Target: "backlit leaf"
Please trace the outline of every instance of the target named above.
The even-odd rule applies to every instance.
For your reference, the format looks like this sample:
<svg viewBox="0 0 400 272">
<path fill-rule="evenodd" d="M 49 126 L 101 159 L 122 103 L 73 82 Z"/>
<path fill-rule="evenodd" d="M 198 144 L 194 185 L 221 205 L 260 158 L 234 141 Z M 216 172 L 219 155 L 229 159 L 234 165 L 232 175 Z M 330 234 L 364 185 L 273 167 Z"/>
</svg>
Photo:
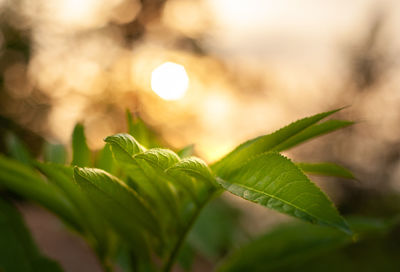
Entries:
<svg viewBox="0 0 400 272">
<path fill-rule="evenodd" d="M 104 147 L 99 152 L 96 159 L 95 163 L 95 167 L 101 169 L 102 169 L 109 173 L 114 174 L 118 171 L 114 161 L 113 156 L 111 149 L 111 145 L 107 142 Z"/>
<path fill-rule="evenodd" d="M 169 211 L 174 216 L 176 216 L 175 223 L 179 223 L 179 204 L 180 200 L 178 197 L 176 189 L 170 176 L 167 175 L 166 170 L 175 164 L 181 159 L 172 151 L 167 149 L 152 148 L 143 153 L 140 153 L 134 156 L 135 160 L 151 185 L 151 190 L 156 191 L 156 193 L 161 199 L 164 205 L 164 211 L 167 206 Z M 146 190 L 149 191 L 150 187 Z"/>
<path fill-rule="evenodd" d="M 66 161 L 67 156 L 67 152 L 65 148 L 62 144 L 54 144 L 46 142 L 45 142 L 43 151 L 44 159 L 47 162 L 51 162 L 60 164 L 64 164 Z"/>
<path fill-rule="evenodd" d="M 305 129 L 299 133 L 286 140 L 280 144 L 270 150 L 277 151 L 283 151 L 291 148 L 304 142 L 314 138 L 334 131 L 354 124 L 354 122 L 347 121 L 343 120 L 330 120 L 317 124 L 313 125 Z"/>
<path fill-rule="evenodd" d="M 277 153 L 265 153 L 250 160 L 228 176 L 224 180 L 218 179 L 222 187 L 234 194 L 248 200 L 289 215 L 314 223 L 336 227 L 347 233 L 351 233 L 345 221 L 339 214 L 332 203 L 322 191 L 303 174 L 301 170 L 288 159 Z"/>
<path fill-rule="evenodd" d="M 131 225 L 133 224 L 141 226 L 154 235 L 158 236 L 160 235 L 157 220 L 151 209 L 139 195 L 138 195 L 124 183 L 115 177 L 100 169 L 75 167 L 74 172 L 74 178 L 85 192 L 93 199 L 93 202 L 102 207 L 102 209 L 110 212 L 111 214 L 121 212 L 119 220 Z M 123 213 L 126 216 L 122 216 Z"/>
<path fill-rule="evenodd" d="M 314 115 L 314 116 L 303 118 L 270 134 L 257 137 L 247 141 L 240 145 L 220 160 L 213 164 L 211 167 L 220 177 L 224 178 L 226 174 L 240 166 L 243 162 L 256 155 L 272 150 L 282 144 L 289 139 L 293 137 L 325 118 L 335 113 L 341 109 L 331 111 Z M 303 136 L 301 141 L 304 141 Z"/>
<path fill-rule="evenodd" d="M 74 179 L 73 175 L 74 173 L 73 168 L 69 166 L 60 165 L 52 163 L 44 163 L 36 162 L 35 164 L 40 171 L 47 177 L 49 181 L 59 187 L 70 201 L 76 210 L 79 217 L 79 223 L 85 231 L 85 235 L 94 235 L 96 242 L 95 246 L 98 254 L 104 257 L 107 255 L 108 247 L 108 235 L 109 231 L 108 227 L 95 207 L 86 196 Z"/>
<path fill-rule="evenodd" d="M 157 155 L 155 155 L 156 151 L 150 151 L 149 155 L 144 155 L 145 148 L 138 143 L 130 134 L 117 134 L 106 138 L 105 141 L 111 145 L 113 154 L 116 162 L 121 168 L 122 171 L 132 180 L 134 184 L 127 183 L 129 186 L 134 189 L 153 206 L 154 210 L 158 211 L 161 217 L 165 218 L 165 216 L 172 213 L 177 217 L 177 210 L 176 197 L 170 187 L 168 179 L 165 179 L 164 168 L 157 166 Z M 177 155 L 172 155 L 171 163 L 174 163 L 177 159 Z M 165 211 L 165 207 L 169 207 L 166 213 Z M 144 156 L 140 157 L 137 157 L 138 154 Z M 169 167 L 168 161 L 166 167 Z M 165 223 L 163 219 L 161 223 Z"/>
<path fill-rule="evenodd" d="M 78 228 L 79 229 L 77 222 L 78 222 L 74 208 L 68 200 L 58 188 L 52 184 L 48 183 L 39 176 L 34 170 L 27 166 L 16 161 L 12 160 L 0 155 L 0 184 L 1 184 L 10 190 L 26 198 L 37 202 L 58 215 L 70 224 Z"/>
<path fill-rule="evenodd" d="M 155 132 L 149 128 L 139 116 L 137 116 L 133 117 L 131 113 L 127 110 L 126 113 L 128 126 L 128 130 L 129 134 L 133 136 L 140 143 L 147 148 L 149 148 L 160 147 L 160 143 L 159 143 Z"/>
<path fill-rule="evenodd" d="M 174 178 L 174 180 L 178 182 L 180 186 L 184 188 L 195 199 L 200 202 L 206 198 L 214 190 L 218 187 L 215 178 L 210 169 L 205 162 L 198 158 L 194 157 L 191 157 L 183 159 L 167 169 L 166 172 Z"/>
<path fill-rule="evenodd" d="M 194 152 L 194 145 L 192 144 L 190 145 L 189 145 L 183 148 L 178 151 L 177 152 L 178 156 L 181 158 L 186 158 L 192 156 Z"/>
<path fill-rule="evenodd" d="M 86 138 L 84 132 L 84 128 L 82 124 L 77 124 L 74 129 L 72 137 L 72 148 L 73 154 L 72 165 L 74 165 L 82 167 L 86 167 L 91 165 L 91 154 L 88 146 L 86 142 Z"/>
<path fill-rule="evenodd" d="M 351 179 L 355 179 L 354 175 L 347 169 L 339 165 L 332 163 L 297 163 L 295 164 L 305 172 L 314 175 L 331 176 L 338 177 Z"/>
</svg>

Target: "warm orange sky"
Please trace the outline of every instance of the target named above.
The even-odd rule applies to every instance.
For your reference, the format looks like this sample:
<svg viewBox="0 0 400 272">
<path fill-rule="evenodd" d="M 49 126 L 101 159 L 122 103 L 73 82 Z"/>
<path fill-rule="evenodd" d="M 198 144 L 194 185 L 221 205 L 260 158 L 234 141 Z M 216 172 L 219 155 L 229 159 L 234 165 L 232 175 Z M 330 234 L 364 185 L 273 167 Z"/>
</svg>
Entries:
<svg viewBox="0 0 400 272">
<path fill-rule="evenodd" d="M 339 104 L 361 109 L 365 118 L 378 125 L 379 120 L 395 115 L 397 102 L 400 70 L 396 57 L 400 51 L 400 39 L 398 33 L 400 25 L 400 2 L 395 0 L 319 1 L 315 0 L 295 1 L 250 0 L 246 1 L 230 0 L 205 0 L 201 1 L 169 0 L 160 19 L 147 27 L 147 34 L 139 43 L 125 45 L 122 32 L 116 26 L 133 21 L 141 8 L 139 1 L 127 0 L 68 0 L 38 1 L 23 0 L 20 6 L 13 6 L 13 2 L 0 1 L 0 8 L 10 4 L 19 15 L 12 20 L 22 29 L 31 29 L 33 45 L 32 57 L 27 65 L 18 63 L 8 69 L 6 80 L 11 92 L 18 79 L 15 75 L 18 71 L 26 71 L 29 82 L 52 97 L 53 108 L 49 115 L 50 137 L 58 141 L 67 142 L 74 123 L 83 118 L 87 124 L 89 134 L 93 136 L 92 145 L 96 147 L 102 144 L 102 138 L 116 129 L 112 121 L 106 118 L 85 115 L 85 107 L 106 92 L 116 102 L 123 100 L 121 107 L 134 108 L 135 102 L 120 98 L 130 94 L 145 96 L 142 100 L 149 121 L 173 144 L 182 145 L 193 142 L 197 144 L 199 153 L 209 160 L 216 159 L 242 140 L 278 128 L 285 123 L 303 116 L 328 109 Z M 357 50 L 359 45 L 365 38 L 374 19 L 382 11 L 384 23 L 381 35 L 385 51 L 393 64 L 384 85 L 379 87 L 382 93 L 361 98 L 355 97 L 338 100 L 337 95 L 346 85 L 349 77 L 347 54 Z M 151 92 L 151 75 L 155 68 L 168 61 L 183 65 L 187 72 L 190 84 L 186 95 L 180 101 L 164 101 Z M 210 56 L 202 56 L 173 46 L 179 32 L 199 40 Z M 387 110 L 378 114 L 372 110 L 383 106 Z M 386 138 L 391 133 L 378 129 Z M 30 95 L 28 87 L 26 92 L 14 95 Z"/>
</svg>

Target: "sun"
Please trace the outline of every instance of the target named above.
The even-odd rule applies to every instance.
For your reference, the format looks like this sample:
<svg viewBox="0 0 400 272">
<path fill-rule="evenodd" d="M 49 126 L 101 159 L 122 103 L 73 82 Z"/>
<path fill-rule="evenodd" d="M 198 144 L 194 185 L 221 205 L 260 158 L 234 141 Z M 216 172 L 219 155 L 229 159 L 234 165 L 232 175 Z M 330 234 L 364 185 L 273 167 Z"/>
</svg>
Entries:
<svg viewBox="0 0 400 272">
<path fill-rule="evenodd" d="M 182 65 L 176 63 L 170 62 L 165 62 L 156 68 L 152 71 L 151 80 L 151 87 L 154 92 L 164 100 L 177 100 L 183 98 L 188 88 L 189 84 L 189 78 L 185 69 Z"/>
</svg>

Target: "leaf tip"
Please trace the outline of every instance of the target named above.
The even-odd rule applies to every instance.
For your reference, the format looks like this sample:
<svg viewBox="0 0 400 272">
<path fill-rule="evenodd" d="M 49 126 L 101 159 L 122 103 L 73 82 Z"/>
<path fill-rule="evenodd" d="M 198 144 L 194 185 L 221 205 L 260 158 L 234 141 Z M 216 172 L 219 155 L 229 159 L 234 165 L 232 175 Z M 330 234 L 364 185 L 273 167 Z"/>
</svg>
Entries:
<svg viewBox="0 0 400 272">
<path fill-rule="evenodd" d="M 350 236 L 353 236 L 353 238 L 355 234 L 344 219 L 343 220 L 342 227 L 340 229 L 345 233 Z"/>
<path fill-rule="evenodd" d="M 110 143 L 111 141 L 111 137 L 113 136 L 108 136 L 104 138 L 103 141 L 107 143 Z"/>
<path fill-rule="evenodd" d="M 82 177 L 83 175 L 83 170 L 85 169 L 75 165 L 74 167 L 73 165 L 74 177 L 78 176 Z"/>
<path fill-rule="evenodd" d="M 351 228 L 347 221 L 343 216 L 339 215 L 339 220 L 332 224 L 328 224 L 332 227 L 334 227 L 339 230 L 350 236 L 354 236 L 355 234 Z M 336 211 L 337 209 L 332 202 L 332 204 L 334 207 Z"/>
</svg>

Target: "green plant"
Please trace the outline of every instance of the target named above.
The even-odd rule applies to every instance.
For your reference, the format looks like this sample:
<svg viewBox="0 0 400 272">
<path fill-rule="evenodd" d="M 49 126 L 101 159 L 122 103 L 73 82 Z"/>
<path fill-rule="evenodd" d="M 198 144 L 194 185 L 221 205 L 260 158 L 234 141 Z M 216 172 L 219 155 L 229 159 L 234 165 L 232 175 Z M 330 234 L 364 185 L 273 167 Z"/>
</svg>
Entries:
<svg viewBox="0 0 400 272">
<path fill-rule="evenodd" d="M 225 191 L 279 212 L 316 224 L 335 228 L 344 233 L 341 237 L 351 237 L 352 231 L 346 221 L 338 212 L 329 199 L 304 173 L 353 178 L 352 174 L 343 167 L 329 163 L 295 163 L 279 153 L 311 139 L 353 124 L 343 120 L 321 121 L 339 110 L 333 110 L 299 120 L 273 133 L 255 138 L 240 145 L 220 160 L 210 165 L 198 158 L 190 156 L 193 148 L 189 146 L 175 153 L 169 149 L 159 148 L 160 144 L 140 119 L 134 119 L 127 113 L 129 134 L 117 134 L 106 138 L 104 148 L 98 153 L 91 152 L 86 143 L 83 126 L 79 124 L 74 129 L 72 140 L 72 165 L 59 164 L 65 161 L 66 152 L 58 145 L 45 144 L 45 162 L 33 159 L 21 142 L 13 136 L 8 137 L 8 145 L 13 159 L 0 155 L 0 185 L 43 206 L 57 215 L 72 229 L 83 236 L 95 251 L 106 271 L 112 271 L 118 256 L 125 256 L 129 261 L 125 266 L 133 271 L 170 271 L 176 261 L 189 233 L 200 214 L 208 203 Z"/>
</svg>

